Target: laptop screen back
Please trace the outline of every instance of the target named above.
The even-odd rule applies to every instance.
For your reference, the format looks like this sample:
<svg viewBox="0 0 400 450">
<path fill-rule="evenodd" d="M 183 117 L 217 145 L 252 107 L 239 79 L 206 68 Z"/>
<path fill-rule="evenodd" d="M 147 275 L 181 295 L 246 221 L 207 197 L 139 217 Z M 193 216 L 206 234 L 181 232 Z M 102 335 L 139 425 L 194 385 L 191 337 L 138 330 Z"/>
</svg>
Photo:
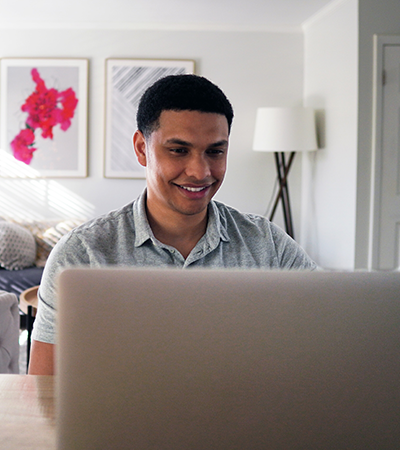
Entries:
<svg viewBox="0 0 400 450">
<path fill-rule="evenodd" d="M 57 385 L 58 449 L 204 450 L 263 449 L 395 449 L 400 440 L 400 273 L 340 273 L 154 269 L 121 269 L 71 269 L 62 273 L 59 280 L 59 298 L 57 360 Z"/>
</svg>

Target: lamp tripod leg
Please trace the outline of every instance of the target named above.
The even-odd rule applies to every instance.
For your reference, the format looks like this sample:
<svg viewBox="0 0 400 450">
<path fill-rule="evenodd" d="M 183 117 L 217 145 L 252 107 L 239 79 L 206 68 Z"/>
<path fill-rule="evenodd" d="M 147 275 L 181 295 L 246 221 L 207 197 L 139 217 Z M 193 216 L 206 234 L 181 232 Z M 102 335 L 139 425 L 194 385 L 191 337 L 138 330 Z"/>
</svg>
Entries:
<svg viewBox="0 0 400 450">
<path fill-rule="evenodd" d="M 276 211 L 277 205 L 281 199 L 282 205 L 285 224 L 286 232 L 294 239 L 294 232 L 291 211 L 290 202 L 287 179 L 295 154 L 295 152 L 291 152 L 288 163 L 286 164 L 284 152 L 275 152 L 275 157 L 276 167 L 279 184 L 279 188 L 272 211 L 270 215 L 271 222 Z"/>
</svg>

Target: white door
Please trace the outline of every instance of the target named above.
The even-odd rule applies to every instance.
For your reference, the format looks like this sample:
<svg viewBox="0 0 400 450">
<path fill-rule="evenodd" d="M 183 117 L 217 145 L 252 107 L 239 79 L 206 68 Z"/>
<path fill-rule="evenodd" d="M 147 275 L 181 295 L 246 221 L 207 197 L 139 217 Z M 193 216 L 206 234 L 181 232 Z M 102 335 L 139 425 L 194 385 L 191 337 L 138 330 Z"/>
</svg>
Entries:
<svg viewBox="0 0 400 450">
<path fill-rule="evenodd" d="M 376 197 L 377 203 L 375 220 L 376 224 L 374 236 L 376 253 L 373 266 L 377 269 L 400 269 L 400 37 L 397 37 L 398 45 L 392 42 L 382 46 L 381 50 L 382 66 L 381 78 L 376 80 L 381 84 L 381 98 L 376 100 L 381 102 L 381 120 L 377 120 L 376 124 L 379 129 L 377 135 L 382 143 L 378 146 L 380 155 L 376 154 L 379 161 L 377 165 L 376 182 L 375 188 L 380 195 Z"/>
</svg>

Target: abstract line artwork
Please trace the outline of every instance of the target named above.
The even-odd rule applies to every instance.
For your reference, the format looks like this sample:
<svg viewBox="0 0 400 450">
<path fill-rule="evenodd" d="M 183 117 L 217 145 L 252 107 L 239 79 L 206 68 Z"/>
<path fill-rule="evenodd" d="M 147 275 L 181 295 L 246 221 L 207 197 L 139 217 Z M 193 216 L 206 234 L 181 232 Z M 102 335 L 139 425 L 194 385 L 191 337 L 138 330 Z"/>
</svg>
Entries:
<svg viewBox="0 0 400 450">
<path fill-rule="evenodd" d="M 136 160 L 132 144 L 132 137 L 136 129 L 136 114 L 139 101 L 144 91 L 157 80 L 169 75 L 193 73 L 194 69 L 194 62 L 187 60 L 161 60 L 107 59 L 106 64 L 107 83 L 106 88 L 106 131 L 105 154 L 105 166 L 104 175 L 108 178 L 145 178 L 145 170 Z"/>
</svg>

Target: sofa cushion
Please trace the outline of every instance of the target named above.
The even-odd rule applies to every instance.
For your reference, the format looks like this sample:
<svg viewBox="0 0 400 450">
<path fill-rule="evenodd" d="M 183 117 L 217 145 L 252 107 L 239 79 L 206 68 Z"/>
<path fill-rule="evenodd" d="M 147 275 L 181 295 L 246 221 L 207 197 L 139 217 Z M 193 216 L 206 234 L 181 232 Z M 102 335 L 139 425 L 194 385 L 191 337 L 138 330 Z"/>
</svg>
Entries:
<svg viewBox="0 0 400 450">
<path fill-rule="evenodd" d="M 42 275 L 44 268 L 42 267 L 30 267 L 25 269 L 19 270 L 7 270 L 0 267 L 0 289 L 12 293 L 14 293 L 18 296 L 24 291 L 31 287 L 36 286 L 40 284 Z"/>
<path fill-rule="evenodd" d="M 0 220 L 0 267 L 10 270 L 17 270 L 33 266 L 36 258 L 36 243 L 32 234 L 26 229 L 16 224 L 2 220 Z"/>
<path fill-rule="evenodd" d="M 44 267 L 50 252 L 61 237 L 83 222 L 83 220 L 77 219 L 62 220 L 64 221 L 56 220 L 26 221 L 17 223 L 32 233 L 35 239 L 37 252 L 36 256 L 35 265 L 39 267 Z"/>
</svg>

